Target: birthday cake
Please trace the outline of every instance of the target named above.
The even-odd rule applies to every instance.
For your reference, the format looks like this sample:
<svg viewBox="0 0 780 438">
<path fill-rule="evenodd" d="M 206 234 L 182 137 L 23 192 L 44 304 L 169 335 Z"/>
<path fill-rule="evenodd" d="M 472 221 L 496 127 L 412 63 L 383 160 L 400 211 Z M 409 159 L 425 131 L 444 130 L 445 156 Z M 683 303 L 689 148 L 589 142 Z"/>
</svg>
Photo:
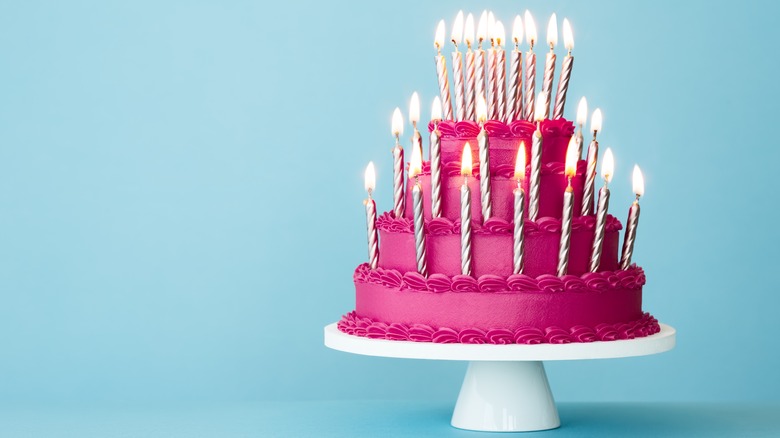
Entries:
<svg viewBox="0 0 780 438">
<path fill-rule="evenodd" d="M 527 344 L 607 341 L 645 337 L 661 330 L 656 319 L 642 310 L 642 291 L 646 278 L 642 268 L 631 262 L 639 215 L 638 200 L 644 189 L 638 167 L 634 171 L 635 201 L 630 205 L 626 231 L 618 219 L 608 214 L 609 192 L 607 185 L 613 175 L 611 150 L 601 154 L 603 188 L 595 188 L 599 148 L 596 136 L 602 127 L 600 110 L 593 114 L 590 132 L 594 135 L 582 160 L 584 127 L 588 112 L 583 98 L 576 114 L 578 127 L 562 117 L 573 60 L 571 30 L 564 19 L 564 39 L 568 53 L 563 61 L 557 88 L 551 88 L 556 58 L 547 54 L 540 91 L 535 89 L 535 26 L 528 12 L 524 21 L 515 18 L 508 74 L 504 66 L 503 25 L 484 12 L 475 36 L 471 14 L 464 25 L 459 13 L 451 36 L 455 45 L 450 72 L 440 51 L 443 45 L 443 21 L 436 33 L 436 64 L 441 94 L 435 99 L 429 128 L 429 160 L 422 161 L 422 137 L 417 131 L 419 104 L 414 95 L 409 113 L 414 129 L 408 166 L 400 142 L 399 110 L 394 117 L 393 209 L 378 215 L 373 198 L 373 163 L 367 171 L 366 186 L 369 192 L 366 207 L 370 260 L 355 269 L 355 310 L 343 316 L 337 327 L 344 333 L 378 339 L 443 343 Z M 557 40 L 557 24 L 553 15 L 547 30 L 551 55 Z M 518 50 L 524 27 L 530 49 L 525 54 Z M 466 42 L 466 53 L 457 52 L 460 41 Z M 491 44 L 486 51 L 480 47 L 489 35 Z"/>
</svg>

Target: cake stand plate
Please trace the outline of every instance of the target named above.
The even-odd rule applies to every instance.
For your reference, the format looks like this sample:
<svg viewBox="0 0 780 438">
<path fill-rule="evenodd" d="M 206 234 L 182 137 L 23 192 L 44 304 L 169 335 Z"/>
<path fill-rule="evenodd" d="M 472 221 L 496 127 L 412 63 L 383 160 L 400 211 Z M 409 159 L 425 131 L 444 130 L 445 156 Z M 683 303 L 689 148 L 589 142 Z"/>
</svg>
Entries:
<svg viewBox="0 0 780 438">
<path fill-rule="evenodd" d="M 602 359 L 650 355 L 671 350 L 675 345 L 675 328 L 660 323 L 661 331 L 653 335 L 636 339 L 586 343 L 523 345 L 451 344 L 442 344 L 372 339 L 345 334 L 339 331 L 336 323 L 324 327 L 324 341 L 326 346 L 333 349 L 356 354 L 396 358 L 470 361 L 453 414 L 451 424 L 456 428 L 480 431 L 512 432 L 545 430 L 560 427 L 560 421 L 542 361 L 565 360 Z"/>
</svg>

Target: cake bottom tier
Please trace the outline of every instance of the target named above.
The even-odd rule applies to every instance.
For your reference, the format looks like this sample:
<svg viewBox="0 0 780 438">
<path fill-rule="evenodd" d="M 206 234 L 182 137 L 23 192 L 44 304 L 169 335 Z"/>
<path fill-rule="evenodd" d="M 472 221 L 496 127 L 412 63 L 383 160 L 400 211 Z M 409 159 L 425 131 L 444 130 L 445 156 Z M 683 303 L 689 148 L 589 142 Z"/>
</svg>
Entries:
<svg viewBox="0 0 780 438">
<path fill-rule="evenodd" d="M 542 275 L 535 278 L 520 274 L 504 278 L 492 275 L 484 275 L 478 278 L 459 275 L 451 277 L 436 273 L 426 278 L 414 272 L 402 274 L 396 270 L 379 268 L 371 270 L 364 263 L 355 270 L 356 310 L 344 316 L 338 324 L 340 330 L 348 334 L 381 339 L 444 343 L 534 344 L 605 341 L 643 337 L 661 331 L 658 321 L 649 314 L 642 311 L 642 287 L 646 281 L 643 270 L 635 265 L 626 270 L 562 276 Z"/>
</svg>

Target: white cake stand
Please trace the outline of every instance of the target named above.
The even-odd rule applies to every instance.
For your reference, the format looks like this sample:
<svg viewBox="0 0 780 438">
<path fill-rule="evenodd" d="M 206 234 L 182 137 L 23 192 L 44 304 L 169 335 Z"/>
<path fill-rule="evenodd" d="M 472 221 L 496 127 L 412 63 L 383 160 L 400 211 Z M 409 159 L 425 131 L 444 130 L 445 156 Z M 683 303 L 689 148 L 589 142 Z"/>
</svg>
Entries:
<svg viewBox="0 0 780 438">
<path fill-rule="evenodd" d="M 333 349 L 356 354 L 396 358 L 470 361 L 454 411 L 451 423 L 456 428 L 480 431 L 534 431 L 552 429 L 561 425 L 542 361 L 563 360 L 600 359 L 650 355 L 671 350 L 675 345 L 675 329 L 662 323 L 660 333 L 638 339 L 603 342 L 561 344 L 513 345 L 440 344 L 405 341 L 378 340 L 349 335 L 339 331 L 335 323 L 324 327 L 324 341 L 326 346 Z"/>
</svg>

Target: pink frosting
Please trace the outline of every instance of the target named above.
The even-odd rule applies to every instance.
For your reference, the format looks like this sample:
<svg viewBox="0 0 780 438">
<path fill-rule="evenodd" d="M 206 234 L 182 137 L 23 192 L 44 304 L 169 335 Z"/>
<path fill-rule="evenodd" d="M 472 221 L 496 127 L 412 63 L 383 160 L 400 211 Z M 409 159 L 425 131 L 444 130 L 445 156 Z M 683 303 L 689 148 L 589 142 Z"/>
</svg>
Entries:
<svg viewBox="0 0 780 438">
<path fill-rule="evenodd" d="M 350 312 L 342 317 L 337 326 L 339 330 L 347 334 L 377 339 L 423 342 L 483 344 L 539 344 L 543 343 L 558 344 L 582 342 L 607 341 L 645 337 L 660 332 L 660 327 L 657 320 L 648 313 L 643 313 L 639 318 L 624 323 L 606 324 L 599 324 L 593 327 L 578 325 L 565 328 L 553 326 L 543 328 L 531 327 L 481 329 L 476 327 L 469 327 L 458 330 L 444 326 L 437 327 L 425 324 L 385 323 Z"/>
<path fill-rule="evenodd" d="M 379 268 L 372 270 L 364 264 L 356 269 L 354 277 L 356 289 L 356 311 L 359 315 L 379 321 L 389 321 L 407 324 L 423 324 L 460 330 L 472 327 L 500 327 L 513 330 L 525 327 L 547 328 L 552 326 L 571 327 L 582 325 L 596 328 L 600 324 L 616 324 L 637 319 L 641 316 L 642 288 L 646 280 L 643 270 L 635 265 L 626 270 L 609 271 L 559 277 L 553 275 L 529 276 L 524 274 L 505 276 L 490 274 L 474 277 L 459 275 L 432 274 L 427 278 L 416 272 L 402 273 L 396 270 Z"/>
<path fill-rule="evenodd" d="M 507 276 L 512 273 L 513 240 L 511 223 L 499 218 L 492 218 L 483 225 L 475 222 L 472 226 L 472 255 L 474 275 L 479 276 L 487 274 Z M 416 262 L 412 220 L 407 218 L 396 219 L 388 212 L 379 217 L 377 221 L 380 237 L 379 266 L 404 272 L 416 271 Z M 561 221 L 555 218 L 545 217 L 535 222 L 525 221 L 525 274 L 533 276 L 556 273 Z M 425 227 L 429 270 L 433 273 L 439 273 L 452 276 L 460 273 L 460 222 L 442 218 L 426 220 Z M 595 216 L 581 216 L 573 219 L 570 249 L 569 273 L 579 275 L 587 272 L 594 238 Z M 622 227 L 619 221 L 612 216 L 608 216 L 600 266 L 599 271 L 612 271 L 618 269 L 619 231 Z"/>
</svg>

